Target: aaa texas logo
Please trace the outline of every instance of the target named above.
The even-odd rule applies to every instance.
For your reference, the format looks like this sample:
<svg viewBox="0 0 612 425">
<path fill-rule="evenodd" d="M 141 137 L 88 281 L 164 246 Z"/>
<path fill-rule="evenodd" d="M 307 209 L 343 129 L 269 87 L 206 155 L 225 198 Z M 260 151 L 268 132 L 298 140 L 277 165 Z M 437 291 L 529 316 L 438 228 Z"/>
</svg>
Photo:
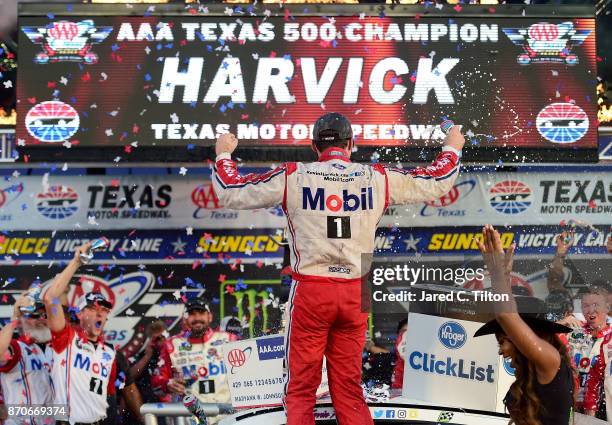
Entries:
<svg viewBox="0 0 612 425">
<path fill-rule="evenodd" d="M 568 21 L 559 24 L 555 24 L 544 22 L 537 23 L 525 28 L 502 28 L 503 31 L 513 43 L 523 48 L 523 53 L 519 54 L 517 58 L 517 62 L 522 65 L 527 65 L 533 63 L 553 62 L 562 63 L 569 65 L 576 65 L 579 61 L 578 56 L 573 52 L 573 48 L 583 43 L 585 39 L 590 35 L 591 30 L 585 30 L 575 29 L 573 22 Z"/>
<path fill-rule="evenodd" d="M 104 26 L 96 27 L 91 19 L 76 22 L 66 21 L 55 21 L 44 27 L 28 26 L 22 27 L 22 31 L 33 43 L 41 45 L 43 50 L 35 56 L 34 62 L 40 64 L 60 62 L 75 62 L 87 64 L 94 64 L 98 62 L 98 55 L 92 51 L 92 45 L 104 41 L 113 30 L 113 26 Z"/>
</svg>

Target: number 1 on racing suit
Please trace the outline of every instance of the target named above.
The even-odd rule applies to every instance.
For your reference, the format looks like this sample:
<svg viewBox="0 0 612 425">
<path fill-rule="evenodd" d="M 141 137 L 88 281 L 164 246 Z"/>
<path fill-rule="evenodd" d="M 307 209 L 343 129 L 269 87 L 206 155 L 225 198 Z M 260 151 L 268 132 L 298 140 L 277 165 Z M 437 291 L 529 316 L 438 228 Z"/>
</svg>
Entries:
<svg viewBox="0 0 612 425">
<path fill-rule="evenodd" d="M 281 204 L 288 221 L 288 238 L 291 249 L 292 285 L 288 303 L 289 317 L 285 339 L 285 366 L 287 370 L 284 402 L 287 413 L 287 425 L 314 425 L 315 392 L 320 383 L 322 359 L 326 355 L 330 392 L 339 425 L 373 424 L 361 387 L 361 356 L 368 315 L 361 305 L 361 278 L 369 272 L 369 264 L 361 266 L 362 255 L 373 253 L 376 228 L 387 206 L 434 200 L 448 193 L 457 178 L 462 147 L 465 141 L 456 125 L 449 130 L 443 150 L 430 166 L 410 171 L 381 165 L 369 165 L 350 162 L 350 154 L 353 145 L 351 123 L 341 114 L 331 113 L 318 118 L 313 130 L 313 149 L 319 156 L 318 161 L 311 163 L 288 162 L 264 174 L 240 175 L 231 155 L 238 142 L 233 134 L 222 134 L 217 141 L 213 180 L 214 190 L 224 207 L 230 209 L 258 209 Z"/>
</svg>

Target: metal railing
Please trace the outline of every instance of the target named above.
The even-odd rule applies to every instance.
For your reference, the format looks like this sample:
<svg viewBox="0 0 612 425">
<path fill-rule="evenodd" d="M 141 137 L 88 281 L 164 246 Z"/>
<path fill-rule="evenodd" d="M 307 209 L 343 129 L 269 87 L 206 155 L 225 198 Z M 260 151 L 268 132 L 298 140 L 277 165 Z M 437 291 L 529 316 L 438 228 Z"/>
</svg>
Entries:
<svg viewBox="0 0 612 425">
<path fill-rule="evenodd" d="M 174 418 L 174 425 L 188 425 L 188 419 L 192 416 L 185 406 L 181 403 L 148 403 L 142 405 L 140 411 L 143 416 L 145 421 L 145 425 L 158 425 L 157 417 L 169 417 Z M 220 415 L 231 414 L 235 412 L 231 404 L 221 403 L 200 403 L 207 417 L 212 417 Z"/>
</svg>

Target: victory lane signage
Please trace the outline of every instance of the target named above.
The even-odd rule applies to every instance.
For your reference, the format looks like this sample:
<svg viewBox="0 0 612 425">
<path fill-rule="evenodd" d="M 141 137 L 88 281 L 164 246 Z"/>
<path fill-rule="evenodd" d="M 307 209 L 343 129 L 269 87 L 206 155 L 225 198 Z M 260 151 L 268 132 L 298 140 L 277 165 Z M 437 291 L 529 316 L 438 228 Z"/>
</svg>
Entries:
<svg viewBox="0 0 612 425">
<path fill-rule="evenodd" d="M 69 260 L 77 247 L 102 235 L 109 239 L 108 249 L 96 253 L 96 261 L 107 262 L 132 260 L 163 261 L 192 261 L 194 268 L 213 262 L 222 261 L 255 263 L 259 266 L 281 262 L 284 252 L 282 228 L 257 229 L 180 229 L 45 231 L 13 231 L 0 233 L 0 263 L 13 264 L 21 262 L 56 261 Z M 421 255 L 449 256 L 466 255 L 479 256 L 477 240 L 482 237 L 480 226 L 416 228 L 381 228 L 377 230 L 375 241 L 375 254 L 380 256 L 421 258 Z M 563 226 L 510 226 L 506 228 L 499 227 L 504 248 L 515 242 L 519 254 L 551 256 L 555 253 L 555 236 L 563 230 Z M 587 228 L 573 227 L 576 231 L 574 246 L 575 254 L 593 254 L 606 255 L 606 241 L 612 234 L 609 226 L 594 226 Z"/>
</svg>

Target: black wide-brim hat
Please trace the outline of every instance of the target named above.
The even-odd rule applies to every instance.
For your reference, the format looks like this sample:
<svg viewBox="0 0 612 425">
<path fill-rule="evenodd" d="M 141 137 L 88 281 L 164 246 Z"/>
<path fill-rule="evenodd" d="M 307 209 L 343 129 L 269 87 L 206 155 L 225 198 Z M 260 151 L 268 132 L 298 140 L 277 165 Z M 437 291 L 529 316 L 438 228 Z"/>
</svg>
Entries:
<svg viewBox="0 0 612 425">
<path fill-rule="evenodd" d="M 546 318 L 546 306 L 543 300 L 532 297 L 524 297 L 516 296 L 515 298 L 519 315 L 531 329 L 539 333 L 548 333 L 553 334 L 568 333 L 572 331 L 572 328 L 557 323 Z M 497 320 L 493 319 L 486 323 L 475 332 L 474 337 L 500 333 L 506 333 Z"/>
</svg>

